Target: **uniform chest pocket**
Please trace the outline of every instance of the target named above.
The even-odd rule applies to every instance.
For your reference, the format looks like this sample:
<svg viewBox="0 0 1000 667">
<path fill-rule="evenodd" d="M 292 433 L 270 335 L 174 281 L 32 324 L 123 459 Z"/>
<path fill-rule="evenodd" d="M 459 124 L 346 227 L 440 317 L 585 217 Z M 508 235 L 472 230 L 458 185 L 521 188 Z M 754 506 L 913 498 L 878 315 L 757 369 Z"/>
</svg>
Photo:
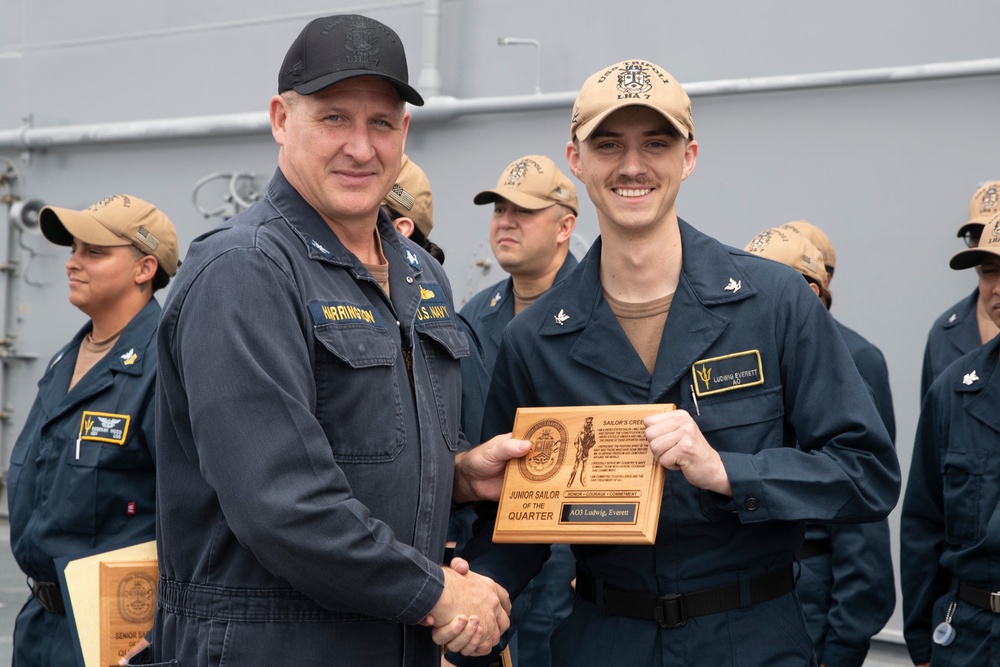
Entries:
<svg viewBox="0 0 1000 667">
<path fill-rule="evenodd" d="M 696 423 L 716 450 L 754 454 L 764 449 L 783 446 L 783 425 L 784 407 L 781 388 L 775 387 L 762 391 L 748 388 L 746 395 L 740 395 L 740 390 L 731 392 L 732 396 L 709 401 L 704 399 L 699 402 L 700 416 L 695 416 Z M 688 409 L 694 417 L 696 412 L 692 404 Z"/>
<path fill-rule="evenodd" d="M 754 454 L 766 449 L 784 446 L 784 407 L 780 386 L 761 391 L 757 388 L 735 390 L 713 400 L 700 399 L 699 404 L 700 416 L 692 403 L 678 406 L 688 411 L 693 417 L 709 443 L 718 451 Z M 732 502 L 721 502 L 721 496 L 702 490 L 694 490 L 701 514 L 691 513 L 696 522 L 705 517 L 711 521 L 732 520 L 735 516 Z"/>
<path fill-rule="evenodd" d="M 943 498 L 946 538 L 951 544 L 968 544 L 980 539 L 982 482 L 987 456 L 985 452 L 973 450 L 962 450 L 948 449 L 941 453 L 941 471 L 943 482 Z"/>
<path fill-rule="evenodd" d="M 67 449 L 63 465 L 59 466 L 53 486 L 66 501 L 62 509 L 53 513 L 65 531 L 91 534 L 120 532 L 128 520 L 127 506 L 129 502 L 152 505 L 152 496 L 155 483 L 151 462 L 141 456 L 135 444 L 129 444 L 131 438 L 121 445 L 84 439 L 79 442 L 79 457 L 76 456 L 76 443 L 59 443 Z M 143 472 L 139 467 L 147 467 Z"/>
<path fill-rule="evenodd" d="M 470 353 L 468 338 L 449 321 L 440 323 L 417 323 L 416 328 L 421 337 L 423 354 L 426 364 L 430 391 L 433 396 L 443 438 L 451 451 L 457 451 L 461 424 L 461 360 L 468 357 Z"/>
<path fill-rule="evenodd" d="M 28 453 L 31 447 L 30 438 L 25 436 L 27 429 L 22 434 L 17 441 L 11 453 L 9 464 L 7 481 L 8 487 L 9 505 L 13 505 L 13 501 L 16 496 L 20 474 L 27 459 Z"/>
<path fill-rule="evenodd" d="M 379 463 L 393 460 L 406 442 L 402 408 L 401 380 L 406 382 L 405 369 L 397 360 L 399 353 L 396 342 L 384 328 L 361 325 L 322 325 L 314 327 L 315 357 L 314 377 L 317 394 L 316 415 L 332 447 L 335 460 L 342 463 Z"/>
</svg>

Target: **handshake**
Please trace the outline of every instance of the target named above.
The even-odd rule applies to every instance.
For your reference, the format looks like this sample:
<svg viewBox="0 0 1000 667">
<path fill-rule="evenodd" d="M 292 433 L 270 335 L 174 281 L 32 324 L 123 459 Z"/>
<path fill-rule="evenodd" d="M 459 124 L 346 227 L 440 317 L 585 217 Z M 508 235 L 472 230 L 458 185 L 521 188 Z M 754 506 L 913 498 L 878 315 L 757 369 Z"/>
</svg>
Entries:
<svg viewBox="0 0 1000 667">
<path fill-rule="evenodd" d="M 488 578 L 470 571 L 468 562 L 461 558 L 454 558 L 448 567 L 443 567 L 445 587 L 438 602 L 422 622 L 423 626 L 433 627 L 432 636 L 435 642 L 451 651 L 467 655 L 487 655 L 509 626 L 510 598 L 506 590 Z M 471 450 L 459 454 L 456 461 L 453 501 L 466 502 L 474 500 L 498 500 L 502 486 L 503 474 L 508 460 L 526 454 L 531 446 L 530 441 L 511 439 L 511 433 L 499 435 Z"/>
<path fill-rule="evenodd" d="M 445 585 L 440 599 L 421 624 L 433 628 L 432 637 L 435 642 L 451 651 L 467 655 L 487 655 L 497 643 L 510 624 L 511 601 L 507 591 L 500 585 L 488 578 L 470 571 L 468 562 L 461 558 L 454 558 L 448 567 L 444 567 Z"/>
</svg>

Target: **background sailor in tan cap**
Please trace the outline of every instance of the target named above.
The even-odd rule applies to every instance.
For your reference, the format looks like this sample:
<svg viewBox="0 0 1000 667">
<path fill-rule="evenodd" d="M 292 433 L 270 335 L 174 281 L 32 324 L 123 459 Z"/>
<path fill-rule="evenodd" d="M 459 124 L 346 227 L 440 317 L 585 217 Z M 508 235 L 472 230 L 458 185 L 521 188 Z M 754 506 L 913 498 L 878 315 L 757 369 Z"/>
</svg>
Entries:
<svg viewBox="0 0 1000 667">
<path fill-rule="evenodd" d="M 678 409 L 646 418 L 644 434 L 653 456 L 667 471 L 654 545 L 576 544 L 577 582 L 574 609 L 551 636 L 553 665 L 759 665 L 793 667 L 817 664 L 793 589 L 792 563 L 807 521 L 880 520 L 897 501 L 900 478 L 893 446 L 829 313 L 794 270 L 725 246 L 678 218 L 680 184 L 692 175 L 699 153 L 689 96 L 669 72 L 649 61 L 634 58 L 602 68 L 585 81 L 573 109 L 567 155 L 570 171 L 584 184 L 597 212 L 601 235 L 573 272 L 507 325 L 495 365 L 484 420 L 484 434 L 509 431 L 518 407 L 671 403 Z M 472 563 L 514 593 L 521 590 L 548 557 L 549 546 L 491 544 L 492 522 L 482 521 L 469 544 Z M 601 451 L 601 430 L 592 457 Z"/>
<path fill-rule="evenodd" d="M 504 169 L 495 188 L 480 192 L 472 199 L 476 205 L 494 204 L 489 230 L 491 248 L 501 267 L 509 274 L 508 278 L 482 290 L 471 298 L 461 311 L 473 326 L 482 341 L 487 368 L 492 370 L 504 327 L 509 321 L 570 272 L 578 262 L 569 251 L 569 243 L 575 228 L 578 205 L 576 188 L 550 158 L 542 155 L 528 155 L 515 160 Z"/>
<path fill-rule="evenodd" d="M 477 292 L 461 310 L 461 315 L 469 321 L 482 344 L 487 370 L 492 371 L 504 328 L 514 317 L 571 272 L 578 262 L 569 250 L 570 240 L 575 229 L 578 203 L 575 185 L 546 155 L 527 155 L 515 160 L 504 169 L 495 188 L 480 192 L 472 199 L 476 205 L 494 204 L 489 230 L 491 248 L 498 262 L 510 277 Z M 511 621 L 519 627 L 510 647 L 518 662 L 527 665 L 550 665 L 549 638 L 553 629 L 570 613 L 575 562 L 567 545 L 554 545 L 552 557 L 516 606 Z"/>
<path fill-rule="evenodd" d="M 1000 390 L 1000 336 L 958 358 L 933 381 L 922 404 L 901 518 L 901 586 L 903 601 L 903 634 L 914 665 L 995 665 L 1000 638 L 997 602 L 1000 580 L 996 567 L 997 527 L 1000 523 Z M 1000 211 L 985 223 L 977 247 L 958 252 L 949 260 L 951 269 L 978 268 L 980 301 L 994 325 L 1000 327 Z"/>
<path fill-rule="evenodd" d="M 754 237 L 743 250 L 779 262 L 796 270 L 805 278 L 810 287 L 820 299 L 824 301 L 824 293 L 828 292 L 829 276 L 824 255 L 811 239 L 802 233 L 796 225 L 805 221 L 796 221 L 777 228 L 768 229 Z"/>
<path fill-rule="evenodd" d="M 433 197 L 429 180 L 424 171 L 404 153 L 399 175 L 395 183 L 383 200 L 382 204 L 397 231 L 420 245 L 439 262 L 443 265 L 445 257 L 444 251 L 429 238 L 433 225 Z"/>
<path fill-rule="evenodd" d="M 925 395 L 934 379 L 954 360 L 991 340 L 1000 332 L 1000 328 L 991 318 L 981 297 L 981 291 L 977 288 L 969 295 L 949 308 L 936 319 L 929 330 L 925 349 L 921 379 L 921 399 Z M 996 214 L 1000 212 L 1000 180 L 985 182 L 975 192 L 970 200 L 968 220 L 958 228 L 957 236 L 963 239 L 969 248 L 977 248 L 984 225 Z"/>
<path fill-rule="evenodd" d="M 796 589 L 819 665 L 861 667 L 865 661 L 872 637 L 882 630 L 895 608 L 895 588 L 888 521 L 860 523 L 810 524 L 806 526 L 806 540 L 796 552 L 797 565 Z M 832 299 L 829 292 L 830 270 L 837 259 L 827 234 L 807 221 L 795 221 L 758 234 L 744 250 L 797 269 L 828 308 Z M 851 356 L 893 442 L 895 438 L 895 421 L 887 367 L 881 351 L 853 330 L 835 321 Z"/>
<path fill-rule="evenodd" d="M 66 266 L 70 302 L 91 319 L 51 361 L 38 385 L 38 393 L 11 456 L 8 496 L 12 550 L 34 593 L 18 616 L 14 636 L 14 666 L 48 667 L 76 665 L 75 652 L 59 588 L 55 560 L 95 549 L 107 550 L 138 540 L 155 539 L 154 394 L 157 363 L 155 336 L 161 309 L 152 292 L 166 285 L 178 267 L 178 245 L 173 223 L 154 206 L 132 195 L 114 195 L 80 211 L 45 206 L 39 214 L 41 232 L 53 243 L 72 248 Z"/>
<path fill-rule="evenodd" d="M 433 195 L 430 182 L 423 170 L 404 153 L 400 173 L 395 183 L 382 202 L 382 207 L 392 221 L 396 231 L 420 245 L 443 266 L 445 257 L 444 250 L 428 238 L 434 226 L 433 215 Z M 489 375 L 484 362 L 481 343 L 471 326 L 461 315 L 456 315 L 456 325 L 469 338 L 470 354 L 462 359 L 462 430 L 469 443 L 479 443 L 483 410 L 489 382 Z M 449 543 L 456 539 L 452 530 L 457 524 L 454 512 L 449 527 Z"/>
<path fill-rule="evenodd" d="M 829 238 L 820 228 L 805 220 L 797 220 L 786 223 L 780 227 L 790 229 L 805 237 L 820 253 L 826 273 L 826 281 L 824 286 L 828 289 L 833 276 L 836 264 L 836 253 L 834 247 Z M 824 302 L 829 309 L 831 304 L 824 298 Z M 827 297 L 832 300 L 832 295 Z"/>
</svg>

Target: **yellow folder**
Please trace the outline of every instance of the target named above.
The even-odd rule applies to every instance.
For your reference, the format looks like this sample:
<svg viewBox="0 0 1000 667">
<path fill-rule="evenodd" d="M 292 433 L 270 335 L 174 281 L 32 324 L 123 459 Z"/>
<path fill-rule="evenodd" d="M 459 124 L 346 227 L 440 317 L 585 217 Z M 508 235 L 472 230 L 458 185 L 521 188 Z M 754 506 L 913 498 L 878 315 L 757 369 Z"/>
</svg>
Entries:
<svg viewBox="0 0 1000 667">
<path fill-rule="evenodd" d="M 118 657 L 145 635 L 152 626 L 152 617 L 155 610 L 157 582 L 156 570 L 157 564 L 156 542 L 151 540 L 108 551 L 99 551 L 56 560 L 64 602 L 77 649 L 77 660 L 81 667 L 106 667 L 117 664 Z"/>
</svg>

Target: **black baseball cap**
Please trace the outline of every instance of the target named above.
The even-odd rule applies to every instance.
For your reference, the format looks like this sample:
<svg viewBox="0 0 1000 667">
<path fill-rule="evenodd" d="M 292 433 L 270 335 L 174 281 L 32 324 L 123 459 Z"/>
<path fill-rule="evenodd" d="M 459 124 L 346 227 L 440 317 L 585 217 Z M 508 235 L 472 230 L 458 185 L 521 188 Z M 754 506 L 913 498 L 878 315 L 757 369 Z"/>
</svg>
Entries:
<svg viewBox="0 0 1000 667">
<path fill-rule="evenodd" d="M 416 106 L 424 105 L 423 97 L 408 83 L 408 67 L 403 46 L 397 34 L 389 27 L 375 20 L 359 15 L 337 15 L 315 19 L 307 24 L 289 48 L 278 75 L 278 93 L 291 90 L 304 95 L 313 94 L 329 86 L 354 77 L 373 76 L 385 79 L 397 89 L 402 99 Z"/>
</svg>

